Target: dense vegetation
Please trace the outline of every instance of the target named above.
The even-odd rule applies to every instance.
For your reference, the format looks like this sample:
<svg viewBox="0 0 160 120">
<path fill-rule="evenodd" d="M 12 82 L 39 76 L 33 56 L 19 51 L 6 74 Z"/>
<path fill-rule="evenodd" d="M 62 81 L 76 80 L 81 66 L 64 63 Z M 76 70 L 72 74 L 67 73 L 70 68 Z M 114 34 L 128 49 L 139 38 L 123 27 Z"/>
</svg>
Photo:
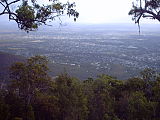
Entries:
<svg viewBox="0 0 160 120">
<path fill-rule="evenodd" d="M 25 62 L 15 63 L 10 70 L 10 82 L 4 87 L 0 87 L 0 119 L 3 120 L 160 120 L 160 76 L 149 68 L 141 72 L 141 77 L 131 78 L 125 81 L 118 80 L 108 75 L 101 75 L 96 79 L 88 78 L 87 80 L 81 81 L 75 78 L 70 77 L 67 73 L 63 73 L 56 78 L 49 77 L 48 72 L 47 61 L 45 57 L 37 56 L 30 58 Z M 13 20 L 17 23 L 19 28 L 28 32 L 36 29 L 43 24 L 47 24 L 47 20 L 53 20 L 58 17 L 63 15 L 65 10 L 67 15 L 74 17 L 74 21 L 80 14 L 74 9 L 75 5 L 69 3 L 63 4 L 56 0 L 48 0 L 52 3 L 50 5 L 42 6 L 34 0 L 13 0 L 10 2 L 7 0 L 0 0 L 0 4 L 3 8 L 0 15 L 9 15 L 9 20 Z M 159 8 L 160 4 L 160 0 L 144 0 L 144 6 L 142 6 L 142 0 L 136 0 L 140 3 L 137 5 L 133 4 L 133 9 L 128 13 L 133 16 L 133 20 L 139 24 L 141 17 L 146 18 L 156 19 L 160 22 L 160 13 Z M 12 11 L 10 6 L 18 3 L 16 2 L 21 2 L 16 10 Z"/>
<path fill-rule="evenodd" d="M 160 76 L 151 69 L 146 69 L 141 72 L 141 77 L 133 78 L 124 81 L 116 79 L 110 76 L 106 75 L 101 75 L 97 77 L 97 79 L 88 78 L 87 80 L 82 81 L 75 78 L 70 77 L 67 73 L 63 73 L 56 78 L 52 78 L 48 76 L 47 58 L 40 56 L 30 57 L 26 62 L 20 62 L 15 64 L 11 66 L 10 73 L 10 77 L 11 79 L 9 83 L 6 87 L 0 89 L 0 119 L 3 120 L 160 120 Z"/>
</svg>

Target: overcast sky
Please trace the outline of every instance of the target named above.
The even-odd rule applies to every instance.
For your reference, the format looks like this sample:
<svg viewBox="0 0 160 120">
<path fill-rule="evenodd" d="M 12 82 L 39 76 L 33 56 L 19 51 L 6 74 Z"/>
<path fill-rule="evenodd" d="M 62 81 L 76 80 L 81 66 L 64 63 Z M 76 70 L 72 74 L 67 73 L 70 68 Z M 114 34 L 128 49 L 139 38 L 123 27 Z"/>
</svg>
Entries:
<svg viewBox="0 0 160 120">
<path fill-rule="evenodd" d="M 88 23 L 128 23 L 132 22 L 131 17 L 132 16 L 128 16 L 128 13 L 130 9 L 132 6 L 132 0 L 75 0 L 77 7 L 78 12 L 79 10 L 80 16 L 77 22 Z"/>
<path fill-rule="evenodd" d="M 98 24 L 107 23 L 134 23 L 131 18 L 132 17 L 128 15 L 129 10 L 131 9 L 133 0 L 69 0 L 71 2 L 75 2 L 77 6 L 76 8 L 77 10 L 80 14 L 79 18 L 77 19 L 77 23 L 89 23 L 93 24 L 94 23 Z M 66 18 L 62 20 L 64 21 L 62 22 L 73 22 L 73 21 L 72 17 L 71 19 Z M 3 19 L 5 18 L 0 16 L 0 24 L 2 24 L 1 20 L 2 21 L 3 21 L 7 20 L 7 17 L 5 20 Z M 150 20 L 149 23 L 155 23 L 155 21 Z M 64 3 L 68 1 L 68 0 L 59 0 L 63 2 L 65 2 Z M 45 0 L 36 0 L 39 1 L 47 1 Z M 144 22 L 146 22 L 145 20 Z"/>
</svg>

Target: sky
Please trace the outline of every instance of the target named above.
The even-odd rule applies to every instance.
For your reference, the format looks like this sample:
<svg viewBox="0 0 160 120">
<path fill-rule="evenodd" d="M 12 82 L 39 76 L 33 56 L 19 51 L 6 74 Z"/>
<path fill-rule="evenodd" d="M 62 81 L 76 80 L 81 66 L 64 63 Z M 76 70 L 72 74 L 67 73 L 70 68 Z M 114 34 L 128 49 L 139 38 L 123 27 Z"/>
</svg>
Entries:
<svg viewBox="0 0 160 120">
<path fill-rule="evenodd" d="M 75 2 L 76 4 L 76 8 L 77 10 L 80 14 L 79 18 L 78 18 L 76 23 L 93 24 L 113 23 L 134 23 L 132 20 L 132 16 L 129 16 L 128 13 L 132 6 L 132 4 L 133 0 L 69 0 L 71 2 Z M 62 18 L 63 22 L 73 22 L 73 21 L 72 17 L 70 20 L 67 16 L 67 18 Z M 0 16 L 0 24 L 7 21 L 8 19 L 1 16 Z M 68 1 L 68 0 L 59 0 L 64 3 Z M 150 20 L 149 23 L 154 23 L 155 21 Z M 149 21 L 143 20 L 142 23 L 148 22 Z M 39 1 L 44 2 L 44 0 L 36 0 Z"/>
<path fill-rule="evenodd" d="M 75 0 L 77 7 L 75 8 L 79 11 L 80 15 L 78 21 L 78 22 L 85 23 L 128 23 L 132 22 L 131 16 L 128 16 L 128 13 L 132 6 L 132 0 Z"/>
</svg>

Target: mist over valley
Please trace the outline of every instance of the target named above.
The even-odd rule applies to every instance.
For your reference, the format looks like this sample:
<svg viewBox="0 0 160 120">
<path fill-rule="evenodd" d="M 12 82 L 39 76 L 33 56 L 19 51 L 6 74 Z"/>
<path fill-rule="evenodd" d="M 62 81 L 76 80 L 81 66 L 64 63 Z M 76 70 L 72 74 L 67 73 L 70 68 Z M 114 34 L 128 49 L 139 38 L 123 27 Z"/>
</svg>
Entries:
<svg viewBox="0 0 160 120">
<path fill-rule="evenodd" d="M 145 27 L 142 26 L 140 35 L 139 35 L 137 26 L 123 24 L 119 25 L 70 25 L 66 26 L 41 28 L 35 32 L 24 33 L 26 32 L 15 31 L 14 28 L 8 29 L 3 30 L 3 26 L 0 30 L 0 51 L 22 56 L 27 57 L 38 55 L 43 55 L 48 57 L 50 62 L 51 69 L 53 72 L 53 77 L 60 73 L 66 71 L 71 75 L 77 77 L 81 79 L 86 79 L 89 77 L 95 77 L 100 74 L 108 74 L 112 76 L 116 77 L 120 79 L 126 79 L 130 77 L 137 76 L 139 72 L 145 68 L 152 68 L 157 71 L 160 71 L 159 67 L 160 65 L 160 35 L 159 26 L 155 25 L 145 25 Z"/>
</svg>

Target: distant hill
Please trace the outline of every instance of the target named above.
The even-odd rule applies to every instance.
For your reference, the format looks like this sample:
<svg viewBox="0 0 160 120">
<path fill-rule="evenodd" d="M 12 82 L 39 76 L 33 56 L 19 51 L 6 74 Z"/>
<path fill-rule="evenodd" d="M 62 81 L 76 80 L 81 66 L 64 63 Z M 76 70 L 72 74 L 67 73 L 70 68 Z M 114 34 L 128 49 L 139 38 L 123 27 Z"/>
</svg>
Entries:
<svg viewBox="0 0 160 120">
<path fill-rule="evenodd" d="M 82 80 L 84 80 L 88 78 L 89 77 L 95 78 L 100 74 L 108 74 L 112 76 L 116 77 L 122 80 L 126 79 L 133 76 L 137 75 L 139 73 L 132 72 L 132 74 L 127 71 L 130 71 L 129 68 L 127 68 L 121 65 L 112 64 L 110 67 L 111 69 L 107 71 L 106 70 L 102 71 L 98 69 L 97 70 L 95 66 L 88 65 L 90 64 L 85 64 L 80 66 L 76 65 L 65 64 L 53 63 L 50 60 L 49 65 L 49 70 L 50 68 L 49 74 L 53 77 L 55 77 L 61 73 L 67 72 L 70 75 L 74 77 L 76 77 Z M 9 80 L 9 69 L 12 64 L 16 62 L 21 62 L 25 61 L 26 58 L 22 56 L 15 55 L 3 52 L 0 52 L 0 84 L 5 83 Z"/>
<path fill-rule="evenodd" d="M 7 79 L 8 81 L 9 75 L 9 68 L 12 64 L 16 62 L 23 61 L 25 60 L 25 58 L 21 56 L 9 54 L 10 53 L 0 52 L 0 81 L 1 83 L 6 82 Z"/>
</svg>

